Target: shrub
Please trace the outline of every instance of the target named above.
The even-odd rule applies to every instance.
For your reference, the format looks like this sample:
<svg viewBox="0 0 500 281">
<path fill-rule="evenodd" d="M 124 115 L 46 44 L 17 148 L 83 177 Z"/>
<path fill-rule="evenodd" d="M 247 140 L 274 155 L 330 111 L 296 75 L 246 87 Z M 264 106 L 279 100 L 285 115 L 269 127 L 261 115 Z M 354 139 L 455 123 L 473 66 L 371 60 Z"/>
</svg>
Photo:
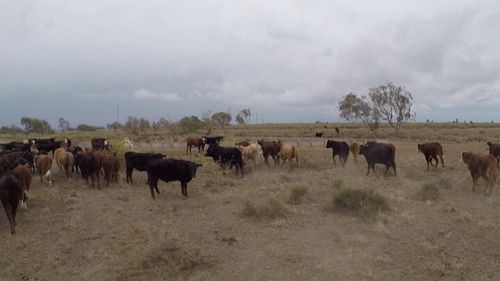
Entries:
<svg viewBox="0 0 500 281">
<path fill-rule="evenodd" d="M 373 190 L 361 189 L 342 188 L 334 193 L 332 204 L 326 208 L 328 210 L 342 212 L 350 212 L 364 219 L 375 217 L 379 212 L 389 210 L 389 205 L 385 198 L 381 195 Z"/>
<path fill-rule="evenodd" d="M 307 187 L 305 186 L 299 185 L 301 186 L 294 186 L 291 190 L 288 201 L 289 204 L 299 204 L 301 201 L 303 196 L 306 195 L 307 191 Z"/>
<path fill-rule="evenodd" d="M 344 183 L 342 179 L 336 179 L 333 184 L 333 188 L 336 190 L 339 190 L 343 188 L 344 187 Z"/>
<path fill-rule="evenodd" d="M 279 201 L 275 199 L 269 199 L 266 203 L 256 204 L 250 201 L 246 202 L 244 207 L 240 213 L 241 216 L 249 217 L 262 218 L 273 219 L 280 218 L 284 218 L 288 213 L 288 211 L 284 205 Z"/>
<path fill-rule="evenodd" d="M 439 199 L 440 195 L 439 189 L 437 188 L 435 184 L 429 183 L 423 183 L 419 188 L 416 194 L 416 197 L 418 200 L 427 201 L 427 200 L 436 201 Z"/>
</svg>

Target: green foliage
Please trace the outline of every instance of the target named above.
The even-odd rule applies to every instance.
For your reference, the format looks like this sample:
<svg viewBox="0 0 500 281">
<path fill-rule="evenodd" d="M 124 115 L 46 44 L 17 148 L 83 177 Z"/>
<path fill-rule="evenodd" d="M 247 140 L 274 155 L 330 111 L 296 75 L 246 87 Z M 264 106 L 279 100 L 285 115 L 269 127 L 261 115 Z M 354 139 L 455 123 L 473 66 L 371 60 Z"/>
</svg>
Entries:
<svg viewBox="0 0 500 281">
<path fill-rule="evenodd" d="M 2 126 L 0 129 L 0 134 L 19 134 L 25 132 L 22 129 L 13 124 L 10 127 L 6 126 Z"/>
<path fill-rule="evenodd" d="M 379 116 L 377 111 L 373 109 L 369 102 L 366 101 L 366 96 L 358 97 L 355 93 L 350 93 L 344 97 L 344 99 L 339 102 L 339 107 L 340 117 L 348 121 L 356 122 L 360 123 L 369 130 L 373 133 L 375 133 L 379 126 Z"/>
<path fill-rule="evenodd" d="M 26 134 L 27 133 L 40 133 L 45 134 L 54 132 L 49 123 L 45 120 L 36 118 L 23 117 L 22 116 L 21 121 L 22 126 L 24 126 Z"/>
<path fill-rule="evenodd" d="M 423 183 L 419 188 L 416 194 L 416 198 L 423 201 L 427 201 L 428 200 L 433 201 L 437 201 L 440 197 L 440 192 L 438 188 L 435 184 L 429 183 Z"/>
<path fill-rule="evenodd" d="M 216 124 L 221 128 L 221 132 L 223 136 L 224 134 L 224 128 L 231 122 L 232 118 L 230 114 L 225 112 L 217 112 L 219 113 L 214 113 L 211 117 L 211 118 L 215 124 Z"/>
<path fill-rule="evenodd" d="M 370 88 L 369 95 L 373 104 L 373 109 L 377 111 L 382 119 L 388 122 L 389 125 L 394 128 L 396 137 L 399 137 L 401 124 L 414 116 L 412 112 L 412 101 L 413 99 L 411 93 L 405 88 L 401 86 L 396 86 L 390 82 L 371 89 Z"/>
<path fill-rule="evenodd" d="M 142 117 L 138 118 L 139 117 L 129 116 L 126 123 L 125 123 L 124 127 L 127 131 L 136 133 L 140 132 L 144 132 L 150 129 L 151 127 L 149 120 L 146 119 Z"/>
<path fill-rule="evenodd" d="M 77 130 L 82 131 L 96 131 L 98 127 L 90 125 L 86 124 L 79 124 L 76 128 Z"/>
<path fill-rule="evenodd" d="M 360 189 L 342 188 L 334 193 L 332 204 L 326 208 L 328 210 L 342 212 L 350 212 L 364 219 L 374 218 L 379 212 L 389 210 L 389 206 L 387 200 L 383 196 L 371 189 Z"/>
<path fill-rule="evenodd" d="M 203 127 L 203 123 L 198 117 L 194 116 L 189 116 L 191 117 L 186 117 L 182 118 L 179 122 L 179 126 L 182 132 L 185 133 L 193 133 L 197 131 Z"/>
</svg>

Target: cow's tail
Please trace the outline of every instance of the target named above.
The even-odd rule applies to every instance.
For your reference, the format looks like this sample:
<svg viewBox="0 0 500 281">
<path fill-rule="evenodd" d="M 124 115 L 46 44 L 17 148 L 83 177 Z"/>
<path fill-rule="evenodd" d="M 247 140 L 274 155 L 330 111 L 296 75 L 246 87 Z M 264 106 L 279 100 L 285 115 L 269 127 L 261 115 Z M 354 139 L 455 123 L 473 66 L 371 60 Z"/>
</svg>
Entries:
<svg viewBox="0 0 500 281">
<path fill-rule="evenodd" d="M 496 172 L 497 168 L 497 160 L 494 156 L 490 155 L 489 156 L 489 173 L 488 175 L 490 179 L 491 185 L 494 185 L 496 181 L 497 176 Z"/>
<path fill-rule="evenodd" d="M 52 185 L 51 176 L 51 169 L 49 169 L 44 175 L 44 177 L 48 182 L 49 185 Z"/>
<path fill-rule="evenodd" d="M 443 157 L 443 149 L 442 145 L 438 143 L 438 148 L 439 146 L 438 153 L 441 157 L 442 155 Z"/>
</svg>

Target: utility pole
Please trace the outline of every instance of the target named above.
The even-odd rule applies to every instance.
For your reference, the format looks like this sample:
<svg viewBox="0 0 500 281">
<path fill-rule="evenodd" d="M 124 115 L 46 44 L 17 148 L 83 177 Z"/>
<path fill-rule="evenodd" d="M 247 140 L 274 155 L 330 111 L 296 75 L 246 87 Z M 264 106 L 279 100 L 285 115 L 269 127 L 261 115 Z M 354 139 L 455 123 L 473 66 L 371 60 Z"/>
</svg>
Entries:
<svg viewBox="0 0 500 281">
<path fill-rule="evenodd" d="M 119 117 L 119 105 L 118 103 L 116 108 L 117 112 L 117 130 L 121 129 L 120 128 Z"/>
</svg>

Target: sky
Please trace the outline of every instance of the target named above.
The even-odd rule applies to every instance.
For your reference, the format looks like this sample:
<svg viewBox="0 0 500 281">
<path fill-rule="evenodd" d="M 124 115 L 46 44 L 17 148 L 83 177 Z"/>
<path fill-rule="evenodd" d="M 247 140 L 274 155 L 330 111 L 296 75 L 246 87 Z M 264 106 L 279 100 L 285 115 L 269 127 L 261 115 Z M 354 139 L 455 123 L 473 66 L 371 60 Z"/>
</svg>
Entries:
<svg viewBox="0 0 500 281">
<path fill-rule="evenodd" d="M 260 1 L 228 0 L 138 1 L 126 0 L 70 1 L 65 0 L 21 1 L 0 0 L 0 125 L 18 124 L 22 116 L 42 118 L 55 125 L 61 116 L 74 125 L 82 123 L 102 125 L 116 121 L 118 104 L 122 123 L 129 116 L 142 116 L 153 120 L 163 117 L 173 120 L 192 115 L 201 117 L 204 112 L 230 111 L 233 115 L 243 108 L 251 108 L 253 122 L 294 122 L 339 121 L 338 103 L 349 91 L 365 96 L 370 88 L 389 82 L 406 87 L 412 94 L 417 120 L 447 121 L 451 120 L 500 121 L 500 35 L 500 1 L 492 0 L 473 1 L 455 0 L 413 1 L 388 0 L 380 1 L 309 1 L 287 0 Z"/>
</svg>

